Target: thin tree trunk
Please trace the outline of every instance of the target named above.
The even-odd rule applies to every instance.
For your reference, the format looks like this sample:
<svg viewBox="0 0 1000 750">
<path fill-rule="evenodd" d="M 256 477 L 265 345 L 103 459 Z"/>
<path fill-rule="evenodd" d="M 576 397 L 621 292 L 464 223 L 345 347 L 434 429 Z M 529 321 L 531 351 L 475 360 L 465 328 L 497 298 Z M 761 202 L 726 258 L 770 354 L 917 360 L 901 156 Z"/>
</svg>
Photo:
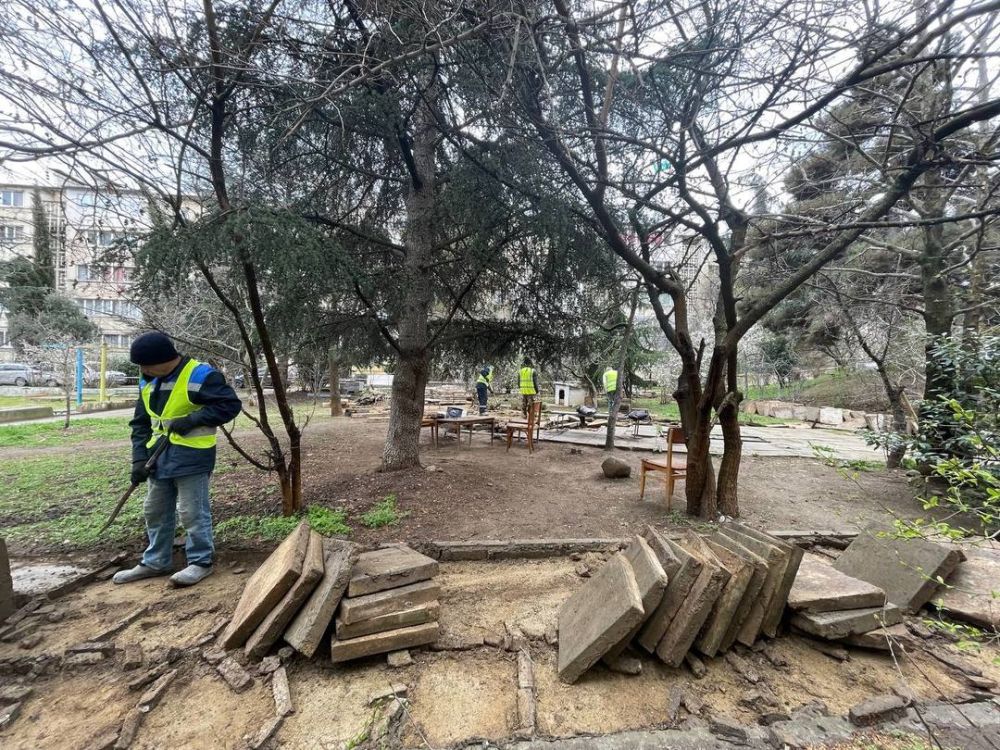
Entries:
<svg viewBox="0 0 1000 750">
<path fill-rule="evenodd" d="M 892 417 L 892 432 L 901 436 L 906 434 L 907 416 L 903 400 L 903 387 L 890 388 L 888 393 Z M 887 468 L 892 469 L 898 468 L 901 464 L 906 451 L 906 445 L 902 440 L 898 440 L 894 446 L 890 449 L 887 455 Z"/>
<path fill-rule="evenodd" d="M 707 410 L 702 408 L 702 390 L 697 363 L 693 361 L 682 364 L 682 371 L 674 397 L 678 403 L 687 449 L 687 473 L 685 477 L 685 488 L 687 511 L 689 515 L 705 518 L 714 518 L 716 505 L 716 485 L 715 474 L 709 451 L 711 424 L 711 406 Z"/>
<path fill-rule="evenodd" d="M 617 366 L 618 378 L 618 383 L 613 404 L 609 404 L 609 416 L 607 426 L 606 439 L 604 449 L 611 452 L 615 446 L 615 429 L 625 383 L 624 374 L 629 343 L 634 327 L 634 320 L 638 304 L 638 298 L 641 286 L 636 286 L 631 296 L 629 316 L 619 354 Z"/>
<path fill-rule="evenodd" d="M 328 355 L 328 371 L 331 403 L 330 404 L 330 413 L 332 417 L 340 417 L 343 413 L 339 389 L 339 374 L 340 364 L 336 347 L 330 347 Z"/>
<path fill-rule="evenodd" d="M 430 366 L 428 317 L 432 298 L 430 263 L 433 255 L 436 189 L 435 172 L 435 118 L 433 108 L 436 97 L 437 82 L 432 82 L 425 92 L 414 116 L 414 132 L 412 144 L 412 170 L 406 206 L 405 259 L 403 263 L 404 293 L 402 317 L 399 324 L 398 361 L 393 383 L 388 432 L 383 455 L 383 470 L 390 471 L 419 466 L 419 439 L 425 392 Z"/>
</svg>

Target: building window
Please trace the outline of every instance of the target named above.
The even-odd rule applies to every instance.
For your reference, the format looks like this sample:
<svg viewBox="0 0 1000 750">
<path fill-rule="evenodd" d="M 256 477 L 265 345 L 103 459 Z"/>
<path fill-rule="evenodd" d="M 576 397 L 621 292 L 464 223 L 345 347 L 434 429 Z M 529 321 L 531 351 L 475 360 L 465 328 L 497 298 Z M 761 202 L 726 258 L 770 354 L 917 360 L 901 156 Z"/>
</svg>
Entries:
<svg viewBox="0 0 1000 750">
<path fill-rule="evenodd" d="M 112 299 L 83 298 L 76 301 L 87 316 L 114 316 L 131 320 L 139 319 L 140 314 L 138 308 L 132 303 L 126 300 Z"/>
<path fill-rule="evenodd" d="M 119 265 L 113 266 L 92 264 L 77 266 L 77 282 L 108 282 L 125 283 L 131 281 L 131 268 Z"/>
<path fill-rule="evenodd" d="M 85 234 L 85 240 L 90 246 L 97 247 L 109 247 L 122 238 L 122 233 L 109 230 L 88 230 Z"/>
<path fill-rule="evenodd" d="M 103 334 L 102 337 L 103 342 L 109 347 L 112 348 L 128 349 L 131 345 L 133 338 L 132 336 L 124 334 Z"/>
<path fill-rule="evenodd" d="M 19 242 L 24 239 L 24 225 L 10 224 L 12 225 L 0 225 L 0 240 L 6 241 Z"/>
<path fill-rule="evenodd" d="M 9 207 L 23 207 L 24 203 L 24 195 L 23 191 L 4 190 L 0 192 L 0 206 Z"/>
</svg>

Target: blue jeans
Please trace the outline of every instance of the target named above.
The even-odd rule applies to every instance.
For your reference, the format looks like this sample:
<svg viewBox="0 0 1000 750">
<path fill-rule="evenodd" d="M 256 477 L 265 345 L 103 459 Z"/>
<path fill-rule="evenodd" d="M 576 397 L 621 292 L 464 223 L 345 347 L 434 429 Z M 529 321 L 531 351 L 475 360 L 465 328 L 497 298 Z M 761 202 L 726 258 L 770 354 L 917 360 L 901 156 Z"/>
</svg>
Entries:
<svg viewBox="0 0 1000 750">
<path fill-rule="evenodd" d="M 149 544 L 142 557 L 142 564 L 153 569 L 164 571 L 172 568 L 172 548 L 178 512 L 187 536 L 186 545 L 187 563 L 209 567 L 213 564 L 214 548 L 209 492 L 210 472 L 165 479 L 150 478 L 147 496 L 143 506 Z"/>
</svg>

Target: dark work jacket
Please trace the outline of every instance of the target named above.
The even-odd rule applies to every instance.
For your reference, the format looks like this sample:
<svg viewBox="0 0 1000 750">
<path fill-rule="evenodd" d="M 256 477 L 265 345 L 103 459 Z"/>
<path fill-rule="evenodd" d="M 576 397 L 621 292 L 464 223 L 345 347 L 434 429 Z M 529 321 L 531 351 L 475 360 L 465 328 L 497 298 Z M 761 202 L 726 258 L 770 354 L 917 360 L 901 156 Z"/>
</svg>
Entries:
<svg viewBox="0 0 1000 750">
<path fill-rule="evenodd" d="M 242 404 L 235 392 L 226 382 L 222 374 L 207 364 L 200 364 L 191 375 L 188 390 L 189 400 L 200 407 L 190 415 L 196 426 L 218 427 L 231 421 L 240 413 Z M 216 448 L 203 449 L 171 444 L 160 454 L 153 476 L 158 479 L 165 479 L 209 472 L 213 470 L 216 458 Z M 148 381 L 144 377 L 140 381 L 140 396 L 137 401 L 133 418 L 131 422 L 132 461 L 146 460 L 150 452 L 145 445 L 152 435 L 151 421 L 141 397 L 141 389 Z M 150 404 L 155 413 L 161 413 L 171 391 L 160 387 L 164 384 L 173 383 L 182 369 L 191 358 L 183 357 L 177 367 L 167 376 L 153 379 L 153 388 L 150 398 Z"/>
</svg>

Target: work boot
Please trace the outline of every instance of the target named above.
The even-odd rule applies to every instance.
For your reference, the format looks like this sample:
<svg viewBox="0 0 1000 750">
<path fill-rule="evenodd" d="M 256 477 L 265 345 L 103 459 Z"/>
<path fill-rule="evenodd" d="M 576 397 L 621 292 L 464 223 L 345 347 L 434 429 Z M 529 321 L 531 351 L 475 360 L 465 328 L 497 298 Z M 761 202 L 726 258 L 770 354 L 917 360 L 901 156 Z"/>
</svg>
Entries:
<svg viewBox="0 0 1000 750">
<path fill-rule="evenodd" d="M 213 568 L 192 564 L 171 576 L 170 583 L 176 587 L 182 587 L 193 586 L 213 573 Z"/>
<path fill-rule="evenodd" d="M 132 568 L 121 570 L 115 573 L 111 581 L 116 584 L 123 584 L 154 577 L 168 575 L 171 570 L 158 570 L 144 565 L 140 563 Z"/>
</svg>

